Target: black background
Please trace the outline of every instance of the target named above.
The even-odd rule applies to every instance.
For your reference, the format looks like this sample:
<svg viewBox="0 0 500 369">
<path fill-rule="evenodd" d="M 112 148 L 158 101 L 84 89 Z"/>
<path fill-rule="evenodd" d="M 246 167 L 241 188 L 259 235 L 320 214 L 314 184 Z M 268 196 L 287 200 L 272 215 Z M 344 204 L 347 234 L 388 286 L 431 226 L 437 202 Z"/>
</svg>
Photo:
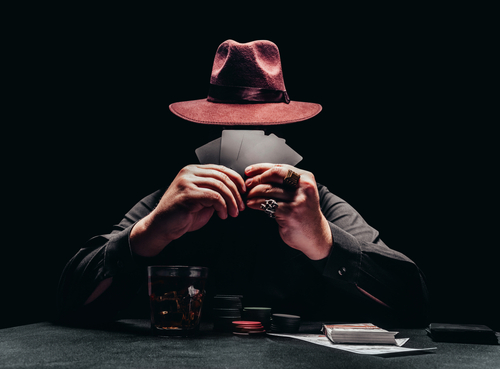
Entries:
<svg viewBox="0 0 500 369">
<path fill-rule="evenodd" d="M 178 119 L 167 108 L 171 102 L 205 98 L 215 50 L 226 38 L 242 42 L 266 38 L 276 43 L 280 50 L 286 87 L 292 100 L 322 103 L 323 112 L 309 121 L 287 126 L 286 142 L 306 159 L 298 166 L 314 172 L 318 181 L 353 205 L 391 247 L 411 257 L 426 274 L 434 302 L 433 321 L 488 324 L 500 330 L 495 303 L 498 293 L 497 248 L 497 201 L 493 183 L 498 168 L 493 115 L 489 113 L 494 101 L 488 66 L 493 48 L 486 39 L 492 28 L 487 9 L 387 7 L 292 6 L 282 2 L 275 7 L 239 4 L 237 8 L 159 7 L 112 7 L 42 6 L 11 10 L 5 48 L 7 91 L 3 141 L 5 211 L 2 226 L 2 327 L 50 319 L 58 279 L 65 264 L 90 236 L 106 232 L 141 198 L 169 182 L 182 166 L 196 161 L 193 150 L 211 139 L 206 127 Z"/>
</svg>

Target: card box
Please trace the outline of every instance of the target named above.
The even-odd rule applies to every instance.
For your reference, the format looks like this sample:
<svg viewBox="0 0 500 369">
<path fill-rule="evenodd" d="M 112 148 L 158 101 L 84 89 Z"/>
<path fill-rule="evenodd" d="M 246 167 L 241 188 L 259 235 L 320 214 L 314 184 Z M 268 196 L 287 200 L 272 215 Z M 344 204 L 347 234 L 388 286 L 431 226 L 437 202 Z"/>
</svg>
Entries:
<svg viewBox="0 0 500 369">
<path fill-rule="evenodd" d="M 488 344 L 498 344 L 498 338 L 496 332 L 484 325 L 466 324 L 433 323 L 432 322 L 426 330 L 428 334 L 434 341 L 441 342 L 475 343 Z"/>
</svg>

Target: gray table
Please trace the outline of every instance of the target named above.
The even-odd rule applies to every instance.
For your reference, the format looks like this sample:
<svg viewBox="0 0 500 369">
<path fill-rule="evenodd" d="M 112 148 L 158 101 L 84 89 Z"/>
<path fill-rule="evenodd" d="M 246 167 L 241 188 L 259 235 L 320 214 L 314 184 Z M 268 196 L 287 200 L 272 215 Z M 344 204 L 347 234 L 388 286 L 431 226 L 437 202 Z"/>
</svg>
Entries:
<svg viewBox="0 0 500 369">
<path fill-rule="evenodd" d="M 150 334 L 148 321 L 142 320 L 123 320 L 106 329 L 89 329 L 59 326 L 46 322 L 9 328 L 0 330 L 0 368 L 16 368 L 25 367 L 40 368 L 47 367 L 70 368 L 250 368 L 382 368 L 386 369 L 393 368 L 500 368 L 500 346 L 444 343 L 433 342 L 423 330 L 400 330 L 400 337 L 410 337 L 410 341 L 404 346 L 417 348 L 438 347 L 434 352 L 408 356 L 388 357 L 366 356 L 333 349 L 289 338 L 266 336 L 252 338 L 236 336 L 230 333 L 215 333 L 209 324 L 204 324 L 198 336 L 193 338 L 155 337 Z M 322 323 L 305 323 L 300 330 L 304 333 L 317 333 Z"/>
</svg>

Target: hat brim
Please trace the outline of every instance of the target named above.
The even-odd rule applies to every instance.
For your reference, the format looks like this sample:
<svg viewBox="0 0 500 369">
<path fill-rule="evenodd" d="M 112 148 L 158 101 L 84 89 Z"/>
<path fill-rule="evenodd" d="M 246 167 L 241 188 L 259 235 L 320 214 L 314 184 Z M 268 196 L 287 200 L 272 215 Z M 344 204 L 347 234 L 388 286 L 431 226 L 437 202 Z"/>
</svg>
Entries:
<svg viewBox="0 0 500 369">
<path fill-rule="evenodd" d="M 219 125 L 276 125 L 292 123 L 303 121 L 311 118 L 318 114 L 323 108 L 320 104 L 305 102 L 292 101 L 288 104 L 284 103 L 235 104 L 216 103 L 210 102 L 205 99 L 194 100 L 174 103 L 169 106 L 171 112 L 183 119 L 193 122 L 202 124 Z"/>
</svg>

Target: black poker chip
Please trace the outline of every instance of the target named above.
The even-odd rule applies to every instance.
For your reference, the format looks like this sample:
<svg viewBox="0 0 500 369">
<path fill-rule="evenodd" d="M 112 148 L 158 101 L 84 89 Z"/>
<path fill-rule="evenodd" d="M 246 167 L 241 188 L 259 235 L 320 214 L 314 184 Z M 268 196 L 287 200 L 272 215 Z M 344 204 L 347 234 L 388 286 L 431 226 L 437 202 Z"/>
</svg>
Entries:
<svg viewBox="0 0 500 369">
<path fill-rule="evenodd" d="M 212 308 L 214 325 L 213 329 L 216 331 L 225 332 L 232 332 L 233 327 L 232 324 L 233 321 L 241 320 L 242 299 L 242 295 L 215 295 L 213 301 L 213 310 Z"/>
<path fill-rule="evenodd" d="M 226 308 L 213 308 L 213 315 L 217 317 L 232 317 L 236 319 L 240 319 L 241 317 L 241 311 L 240 309 Z"/>
<path fill-rule="evenodd" d="M 242 318 L 248 320 L 260 321 L 267 330 L 270 326 L 271 320 L 271 307 L 244 307 L 242 313 Z"/>
<path fill-rule="evenodd" d="M 214 308 L 221 308 L 242 309 L 242 296 L 240 295 L 218 295 L 214 296 L 213 304 Z"/>
<path fill-rule="evenodd" d="M 295 315 L 283 314 L 272 314 L 272 323 L 270 327 L 270 331 L 278 333 L 295 333 L 299 331 L 301 320 L 300 316 Z"/>
</svg>

